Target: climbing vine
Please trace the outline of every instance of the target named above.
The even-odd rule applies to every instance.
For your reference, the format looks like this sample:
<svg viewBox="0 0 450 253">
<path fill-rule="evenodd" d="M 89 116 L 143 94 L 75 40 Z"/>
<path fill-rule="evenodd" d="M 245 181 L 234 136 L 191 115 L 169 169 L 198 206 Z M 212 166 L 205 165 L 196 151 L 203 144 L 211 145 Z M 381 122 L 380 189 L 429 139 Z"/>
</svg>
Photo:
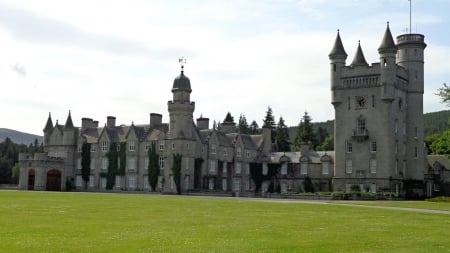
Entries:
<svg viewBox="0 0 450 253">
<path fill-rule="evenodd" d="M 110 145 L 109 150 L 107 154 L 108 162 L 108 169 L 106 175 L 106 181 L 107 179 L 106 185 L 106 189 L 110 190 L 114 187 L 115 183 L 115 177 L 117 173 L 118 167 L 118 160 L 117 143 L 112 142 Z"/>
<path fill-rule="evenodd" d="M 181 167 L 182 155 L 180 154 L 174 154 L 173 157 L 173 167 L 172 167 L 174 183 L 175 183 L 176 187 L 177 194 L 181 194 Z"/>
<path fill-rule="evenodd" d="M 159 163 L 158 165 L 159 160 L 159 156 L 156 151 L 155 143 L 153 141 L 148 151 L 148 181 L 153 191 L 156 191 L 157 184 L 159 173 L 160 175 Z"/>
<path fill-rule="evenodd" d="M 82 170 L 82 178 L 84 182 L 85 186 L 85 189 L 87 189 L 88 183 L 89 182 L 90 170 L 91 159 L 90 155 L 91 151 L 91 144 L 86 142 L 82 144 L 81 162 Z"/>
</svg>

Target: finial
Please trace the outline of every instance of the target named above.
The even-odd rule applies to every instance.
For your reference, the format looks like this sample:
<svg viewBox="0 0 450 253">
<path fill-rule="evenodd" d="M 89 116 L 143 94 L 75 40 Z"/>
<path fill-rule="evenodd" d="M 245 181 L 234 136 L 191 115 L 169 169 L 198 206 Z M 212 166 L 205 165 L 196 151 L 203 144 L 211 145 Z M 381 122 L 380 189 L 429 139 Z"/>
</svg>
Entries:
<svg viewBox="0 0 450 253">
<path fill-rule="evenodd" d="M 185 56 L 181 57 L 179 60 L 180 65 L 181 63 L 181 71 L 183 74 L 184 68 L 184 64 L 186 64 L 186 58 L 183 57 Z"/>
<path fill-rule="evenodd" d="M 338 34 L 340 31 L 340 29 L 337 29 Z"/>
<path fill-rule="evenodd" d="M 387 21 L 387 27 L 389 27 L 389 21 Z"/>
</svg>

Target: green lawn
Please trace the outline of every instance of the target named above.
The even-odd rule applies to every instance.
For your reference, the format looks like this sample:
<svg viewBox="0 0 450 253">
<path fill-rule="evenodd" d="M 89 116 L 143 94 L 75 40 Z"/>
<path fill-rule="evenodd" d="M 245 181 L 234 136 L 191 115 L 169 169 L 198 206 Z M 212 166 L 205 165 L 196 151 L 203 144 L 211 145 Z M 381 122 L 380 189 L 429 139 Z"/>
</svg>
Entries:
<svg viewBox="0 0 450 253">
<path fill-rule="evenodd" d="M 379 206 L 383 206 L 396 207 L 407 208 L 428 209 L 435 210 L 450 211 L 450 203 L 439 202 L 417 201 L 346 201 L 342 203 L 351 204 L 362 205 Z"/>
<path fill-rule="evenodd" d="M 450 252 L 450 216 L 441 214 L 429 214 L 410 212 L 345 206 L 295 203 L 275 203 L 241 200 L 243 199 L 225 199 L 148 195 L 30 192 L 0 191 L 0 252 L 384 252 Z"/>
</svg>

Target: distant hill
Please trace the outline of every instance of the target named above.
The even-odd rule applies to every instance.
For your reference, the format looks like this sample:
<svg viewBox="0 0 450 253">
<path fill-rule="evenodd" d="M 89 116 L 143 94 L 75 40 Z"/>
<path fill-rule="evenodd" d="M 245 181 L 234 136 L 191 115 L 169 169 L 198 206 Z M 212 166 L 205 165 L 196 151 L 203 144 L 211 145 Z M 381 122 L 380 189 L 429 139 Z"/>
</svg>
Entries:
<svg viewBox="0 0 450 253">
<path fill-rule="evenodd" d="M 428 113 L 424 113 L 424 136 L 428 136 L 434 134 L 439 134 L 450 128 L 450 110 L 441 111 Z M 314 129 L 317 129 L 319 127 L 326 129 L 330 136 L 334 134 L 334 120 L 329 120 L 325 122 L 313 122 Z M 289 127 L 289 136 L 292 144 L 295 140 L 297 132 L 297 126 Z"/>
<path fill-rule="evenodd" d="M 28 145 L 35 142 L 35 139 L 37 139 L 39 143 L 43 143 L 43 136 L 42 136 L 31 134 L 26 133 L 14 130 L 4 128 L 0 128 L 0 142 L 3 142 L 8 136 L 11 140 L 11 141 L 17 144 L 23 144 Z"/>
</svg>

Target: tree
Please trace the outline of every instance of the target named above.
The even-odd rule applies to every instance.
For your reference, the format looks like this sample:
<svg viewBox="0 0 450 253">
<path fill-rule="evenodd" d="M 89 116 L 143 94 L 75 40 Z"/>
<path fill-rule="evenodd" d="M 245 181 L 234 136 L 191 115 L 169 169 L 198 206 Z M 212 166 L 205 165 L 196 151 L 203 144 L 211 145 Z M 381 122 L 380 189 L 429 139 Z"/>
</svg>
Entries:
<svg viewBox="0 0 450 253">
<path fill-rule="evenodd" d="M 82 152 L 81 156 L 82 160 L 81 162 L 82 168 L 82 178 L 85 184 L 85 188 L 86 190 L 88 185 L 90 174 L 90 169 L 91 159 L 90 155 L 91 151 L 91 144 L 86 142 L 82 144 Z"/>
<path fill-rule="evenodd" d="M 250 125 L 249 130 L 250 134 L 258 134 L 258 131 L 259 127 L 256 121 L 254 119 Z"/>
<path fill-rule="evenodd" d="M 155 143 L 153 142 L 150 147 L 148 151 L 148 181 L 153 191 L 157 191 L 156 190 L 158 179 L 158 177 L 160 173 L 160 170 L 158 162 L 159 162 L 159 156 L 156 151 Z"/>
<path fill-rule="evenodd" d="M 107 152 L 108 164 L 108 168 L 106 176 L 106 189 L 110 190 L 114 188 L 115 182 L 115 177 L 117 173 L 118 169 L 118 160 L 117 143 L 111 142 L 108 153 Z"/>
<path fill-rule="evenodd" d="M 332 136 L 327 136 L 323 142 L 322 144 L 317 146 L 316 150 L 321 151 L 330 151 L 334 150 L 334 137 Z"/>
<path fill-rule="evenodd" d="M 442 87 L 437 90 L 439 92 L 435 94 L 440 97 L 442 103 L 447 104 L 450 108 L 450 86 L 448 86 L 445 82 Z"/>
<path fill-rule="evenodd" d="M 12 179 L 11 183 L 16 184 L 18 184 L 19 181 L 20 167 L 19 163 L 15 163 L 11 170 L 11 181 Z"/>
<path fill-rule="evenodd" d="M 267 108 L 265 119 L 264 117 L 263 122 L 262 128 L 266 128 L 271 129 L 271 141 L 274 142 L 276 138 L 275 129 L 276 126 L 272 110 L 270 106 L 268 106 L 268 110 Z"/>
<path fill-rule="evenodd" d="M 320 126 L 319 126 L 316 131 L 315 137 L 315 143 L 313 143 L 313 145 L 315 148 L 322 144 L 329 135 L 326 129 Z"/>
<path fill-rule="evenodd" d="M 119 160 L 117 175 L 123 176 L 125 175 L 126 165 L 126 142 L 124 141 L 122 142 L 120 142 L 120 146 L 118 154 Z"/>
<path fill-rule="evenodd" d="M 433 135 L 426 139 L 427 145 L 430 141 L 429 147 L 432 154 L 450 154 L 450 130 L 446 130 L 445 132 L 440 135 Z"/>
<path fill-rule="evenodd" d="M 298 126 L 297 133 L 297 135 L 294 142 L 293 149 L 295 151 L 299 151 L 302 143 L 310 144 L 313 143 L 315 138 L 313 130 L 313 126 L 311 122 L 312 120 L 310 116 L 309 116 L 307 112 L 305 112 Z"/>
<path fill-rule="evenodd" d="M 181 194 L 181 167 L 182 155 L 180 154 L 174 154 L 173 157 L 173 165 L 172 169 L 173 173 L 173 179 L 176 186 L 176 188 L 177 194 Z"/>
<path fill-rule="evenodd" d="M 250 128 L 247 122 L 245 115 L 241 114 L 239 118 L 238 126 L 237 128 L 239 133 L 246 134 L 250 134 Z"/>
<path fill-rule="evenodd" d="M 229 112 L 226 114 L 226 116 L 223 122 L 226 123 L 234 123 L 234 117 L 230 115 L 232 114 Z"/>
<path fill-rule="evenodd" d="M 282 152 L 286 152 L 290 151 L 289 134 L 287 126 L 285 124 L 284 120 L 281 115 L 279 121 L 277 125 L 276 132 L 276 140 L 278 148 L 278 151 Z"/>
</svg>

